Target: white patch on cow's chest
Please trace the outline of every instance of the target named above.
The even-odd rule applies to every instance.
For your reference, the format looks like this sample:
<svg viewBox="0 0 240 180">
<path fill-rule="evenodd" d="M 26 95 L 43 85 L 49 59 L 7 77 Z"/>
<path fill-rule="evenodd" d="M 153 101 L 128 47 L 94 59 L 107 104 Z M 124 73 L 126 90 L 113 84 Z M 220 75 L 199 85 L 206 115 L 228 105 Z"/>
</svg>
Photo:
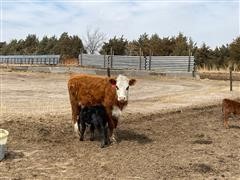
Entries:
<svg viewBox="0 0 240 180">
<path fill-rule="evenodd" d="M 122 113 L 122 112 L 119 107 L 115 106 L 113 106 L 112 115 L 113 116 L 116 118 L 120 118 L 120 117 Z"/>
</svg>

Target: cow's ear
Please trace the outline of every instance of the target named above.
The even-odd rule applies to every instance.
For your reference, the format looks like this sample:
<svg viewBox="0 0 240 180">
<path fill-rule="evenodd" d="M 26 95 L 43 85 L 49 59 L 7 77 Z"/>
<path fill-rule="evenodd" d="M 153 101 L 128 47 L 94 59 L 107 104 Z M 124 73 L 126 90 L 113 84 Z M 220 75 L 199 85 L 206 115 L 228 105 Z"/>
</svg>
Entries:
<svg viewBox="0 0 240 180">
<path fill-rule="evenodd" d="M 110 85 L 116 85 L 116 80 L 112 78 L 110 80 L 109 78 L 109 82 L 112 84 Z"/>
<path fill-rule="evenodd" d="M 131 86 L 135 85 L 136 81 L 136 79 L 130 79 L 129 82 L 130 87 Z"/>
</svg>

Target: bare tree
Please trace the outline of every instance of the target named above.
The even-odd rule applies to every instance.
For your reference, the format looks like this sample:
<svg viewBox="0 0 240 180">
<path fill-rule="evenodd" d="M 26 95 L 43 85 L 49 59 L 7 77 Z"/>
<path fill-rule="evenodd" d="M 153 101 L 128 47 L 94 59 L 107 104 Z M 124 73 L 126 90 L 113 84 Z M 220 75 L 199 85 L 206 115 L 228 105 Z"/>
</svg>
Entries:
<svg viewBox="0 0 240 180">
<path fill-rule="evenodd" d="M 89 27 L 87 30 L 87 36 L 88 37 L 84 38 L 85 49 L 91 54 L 93 54 L 101 48 L 105 39 L 106 39 L 106 34 L 105 34 L 101 32 L 100 32 L 98 28 L 92 31 Z"/>
</svg>

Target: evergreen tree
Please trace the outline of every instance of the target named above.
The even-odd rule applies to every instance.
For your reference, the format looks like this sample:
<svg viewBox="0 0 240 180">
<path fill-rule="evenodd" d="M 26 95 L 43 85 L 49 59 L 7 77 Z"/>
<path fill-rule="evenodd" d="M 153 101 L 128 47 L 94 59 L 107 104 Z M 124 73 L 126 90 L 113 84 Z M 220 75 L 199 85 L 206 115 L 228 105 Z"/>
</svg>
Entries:
<svg viewBox="0 0 240 180">
<path fill-rule="evenodd" d="M 150 39 L 151 40 L 149 40 L 152 53 L 152 55 L 157 55 L 155 56 L 159 55 L 163 55 L 164 54 L 163 52 L 162 45 L 162 41 L 160 37 L 159 38 L 158 34 L 153 34 Z"/>
<path fill-rule="evenodd" d="M 70 56 L 77 58 L 80 53 L 81 49 L 84 50 L 82 41 L 78 36 L 74 35 L 75 36 L 70 37 L 70 48 L 71 46 Z"/>
<path fill-rule="evenodd" d="M 235 63 L 240 64 L 240 37 L 237 37 L 230 45 L 230 50 L 229 48 L 230 52 L 230 59 Z"/>
<path fill-rule="evenodd" d="M 104 53 L 108 54 L 112 53 L 110 52 L 111 50 L 111 46 L 114 53 L 114 55 L 126 55 L 127 53 L 127 49 L 128 41 L 121 36 L 120 38 L 117 38 L 115 35 L 114 38 L 110 39 L 109 40 L 108 42 L 104 42 L 104 44 L 100 52 L 100 54 L 104 54 Z"/>
<path fill-rule="evenodd" d="M 39 44 L 39 41 L 35 34 L 29 34 L 26 38 L 23 43 L 23 53 L 27 55 L 35 54 L 37 53 L 37 49 Z"/>
<path fill-rule="evenodd" d="M 173 51 L 171 55 L 178 56 L 185 56 L 189 55 L 189 46 L 187 37 L 185 36 L 181 33 L 179 33 L 177 37 L 174 37 L 171 39 L 174 44 Z"/>
<path fill-rule="evenodd" d="M 49 40 L 47 36 L 44 36 L 40 42 L 39 43 L 37 50 L 37 54 L 44 55 L 45 54 L 49 54 L 49 50 L 47 49 L 47 45 Z"/>
<path fill-rule="evenodd" d="M 53 36 L 49 38 L 48 41 L 47 45 L 46 46 L 46 50 L 48 54 L 57 54 L 59 53 L 55 52 L 55 47 L 58 41 L 59 40 L 55 37 L 57 36 Z"/>
<path fill-rule="evenodd" d="M 196 65 L 199 67 L 201 67 L 208 66 L 206 67 L 210 68 L 211 51 L 209 46 L 207 46 L 204 42 L 203 45 L 196 51 L 195 58 Z"/>
<path fill-rule="evenodd" d="M 7 53 L 6 54 L 7 43 L 5 42 L 0 42 L 0 55 L 6 55 Z"/>
</svg>

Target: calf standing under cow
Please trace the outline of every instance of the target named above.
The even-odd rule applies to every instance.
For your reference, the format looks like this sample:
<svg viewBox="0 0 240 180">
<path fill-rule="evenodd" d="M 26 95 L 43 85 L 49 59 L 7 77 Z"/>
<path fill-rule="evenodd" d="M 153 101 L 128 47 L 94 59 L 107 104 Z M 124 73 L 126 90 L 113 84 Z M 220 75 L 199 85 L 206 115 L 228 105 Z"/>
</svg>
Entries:
<svg viewBox="0 0 240 180">
<path fill-rule="evenodd" d="M 105 107 L 108 118 L 108 125 L 110 132 L 109 137 L 114 141 L 116 141 L 114 133 L 114 129 L 116 129 L 118 121 L 123 109 L 127 106 L 128 102 L 128 98 L 129 86 L 135 85 L 136 79 L 128 79 L 126 76 L 120 75 L 115 79 L 115 78 L 104 77 L 91 75 L 81 74 L 82 75 L 77 75 L 70 78 L 68 82 L 68 87 L 72 112 L 72 119 L 74 126 L 75 132 L 79 132 L 77 118 L 82 107 L 99 105 L 103 105 Z M 81 117 L 79 120 L 81 121 Z"/>
<path fill-rule="evenodd" d="M 78 123 L 78 127 L 80 131 L 80 139 L 82 142 L 84 138 L 84 134 L 86 127 L 86 125 L 90 125 L 91 136 L 90 139 L 92 142 L 94 139 L 94 129 L 97 128 L 101 137 L 101 148 L 102 148 L 109 143 L 107 131 L 108 131 L 107 126 L 107 115 L 104 106 L 100 105 L 95 105 L 97 106 L 82 107 L 80 113 Z"/>
</svg>

